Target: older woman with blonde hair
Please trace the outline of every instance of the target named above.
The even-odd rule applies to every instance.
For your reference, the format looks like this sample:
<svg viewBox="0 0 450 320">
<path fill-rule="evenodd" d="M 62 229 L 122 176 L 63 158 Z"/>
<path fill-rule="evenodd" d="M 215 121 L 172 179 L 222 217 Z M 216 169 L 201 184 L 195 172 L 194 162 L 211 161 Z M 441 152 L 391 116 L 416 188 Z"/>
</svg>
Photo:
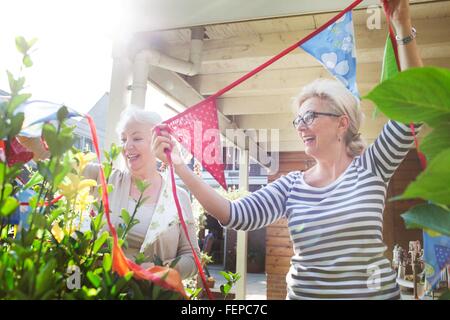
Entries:
<svg viewBox="0 0 450 320">
<path fill-rule="evenodd" d="M 141 194 L 136 185 L 136 181 L 140 180 L 149 184 L 143 195 L 143 199 L 146 199 L 137 210 L 134 218 L 140 221 L 127 232 L 128 247 L 124 249 L 125 256 L 134 261 L 138 253 L 143 253 L 147 258 L 142 267 L 148 268 L 153 267 L 156 256 L 166 265 L 177 259 L 174 269 L 178 271 L 183 279 L 197 274 L 197 270 L 190 245 L 179 221 L 176 207 L 173 201 L 171 182 L 167 177 L 167 172 L 161 174 L 157 169 L 157 160 L 151 149 L 151 133 L 154 126 L 162 121 L 161 117 L 157 113 L 144 110 L 134 106 L 129 106 L 122 112 L 116 130 L 121 142 L 122 154 L 125 165 L 125 169 L 113 169 L 108 182 L 113 185 L 113 189 L 109 196 L 112 222 L 116 227 L 123 222 L 120 216 L 122 209 L 126 209 L 131 216 L 134 211 Z M 195 223 L 192 211 L 189 195 L 184 189 L 177 187 L 177 191 L 182 209 L 182 213 L 187 225 L 190 238 L 197 254 L 199 254 Z M 39 141 L 22 139 L 22 143 L 33 151 L 38 158 L 48 157 L 48 153 L 41 146 Z M 99 164 L 89 163 L 83 171 L 83 176 L 100 182 L 99 173 Z M 98 194 L 97 190 L 93 190 L 93 194 Z"/>
<path fill-rule="evenodd" d="M 305 146 L 305 153 L 315 159 L 316 164 L 305 172 L 293 171 L 248 196 L 233 202 L 222 197 L 196 176 L 180 161 L 174 160 L 176 172 L 190 190 L 209 213 L 218 219 L 223 226 L 239 230 L 253 230 L 264 227 L 281 218 L 287 218 L 289 229 L 294 251 L 287 279 L 287 299 L 397 299 L 401 296 L 396 281 L 396 276 L 384 254 L 386 249 L 382 235 L 384 205 L 389 180 L 413 145 L 413 136 L 409 125 L 391 121 L 386 124 L 375 142 L 366 148 L 359 133 L 363 116 L 359 107 L 359 102 L 340 82 L 320 79 L 306 86 L 295 100 L 294 105 L 296 115 L 293 124 Z M 414 38 L 415 32 L 411 25 L 408 0 L 394 0 L 389 2 L 391 16 L 399 41 L 399 55 L 402 69 L 422 65 Z M 165 127 L 161 126 L 161 135 L 154 134 L 153 141 L 154 152 L 161 160 L 167 161 L 163 149 L 172 147 L 173 143 Z M 173 158 L 177 159 L 177 149 L 173 148 Z"/>
</svg>

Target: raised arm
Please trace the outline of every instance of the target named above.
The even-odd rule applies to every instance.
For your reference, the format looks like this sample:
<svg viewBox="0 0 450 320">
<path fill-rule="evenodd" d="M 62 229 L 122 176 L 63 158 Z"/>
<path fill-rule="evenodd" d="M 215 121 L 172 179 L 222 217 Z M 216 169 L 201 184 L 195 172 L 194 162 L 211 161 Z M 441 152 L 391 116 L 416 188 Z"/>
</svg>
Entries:
<svg viewBox="0 0 450 320">
<path fill-rule="evenodd" d="M 214 189 L 193 173 L 181 159 L 178 152 L 177 148 L 173 148 L 171 155 L 175 171 L 177 174 L 183 181 L 189 190 L 197 199 L 208 213 L 215 217 L 220 223 L 224 225 L 228 223 L 230 219 L 230 202 L 226 199 L 217 193 Z M 172 149 L 172 140 L 168 132 L 168 128 L 165 124 L 158 127 L 162 130 L 159 135 L 153 132 L 152 139 L 152 148 L 156 156 L 165 163 L 167 163 L 167 159 L 163 149 Z"/>
<path fill-rule="evenodd" d="M 388 11 L 391 13 L 390 16 L 396 34 L 400 39 L 404 39 L 412 35 L 413 25 L 411 21 L 409 0 L 391 0 L 387 1 Z M 412 40 L 405 44 L 399 43 L 398 46 L 398 53 L 400 65 L 402 71 L 413 67 L 420 67 L 424 65 L 420 56 L 415 36 Z"/>
<path fill-rule="evenodd" d="M 265 226 L 277 220 L 285 214 L 285 205 L 291 183 L 289 178 L 283 177 L 261 189 L 239 200 L 231 202 L 220 195 L 212 188 L 190 170 L 180 159 L 177 149 L 173 148 L 172 154 L 175 170 L 178 175 L 208 213 L 215 217 L 225 227 L 242 230 L 254 230 Z M 152 138 L 153 149 L 156 156 L 162 161 L 168 163 L 163 150 L 167 148 L 171 149 L 173 144 L 168 132 L 163 129 L 168 127 L 162 125 L 160 135 L 154 134 Z"/>
</svg>

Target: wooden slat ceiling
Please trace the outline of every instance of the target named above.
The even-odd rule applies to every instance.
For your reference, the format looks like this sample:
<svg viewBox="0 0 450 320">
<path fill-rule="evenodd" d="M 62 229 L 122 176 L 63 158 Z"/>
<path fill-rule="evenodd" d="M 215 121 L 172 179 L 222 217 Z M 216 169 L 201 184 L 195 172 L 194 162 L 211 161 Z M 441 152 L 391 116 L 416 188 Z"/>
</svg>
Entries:
<svg viewBox="0 0 450 320">
<path fill-rule="evenodd" d="M 199 75 L 186 78 L 187 82 L 203 96 L 211 95 L 297 41 L 331 18 L 335 13 L 317 14 L 206 26 L 206 39 L 204 45 L 201 71 Z M 219 109 L 242 129 L 280 129 L 280 151 L 293 151 L 302 150 L 303 146 L 291 125 L 292 117 L 290 101 L 304 85 L 319 77 L 330 77 L 326 70 L 314 59 L 300 49 L 291 53 L 260 73 L 224 95 L 219 101 Z M 413 24 L 418 31 L 417 39 L 425 64 L 450 68 L 450 1 L 441 1 L 412 4 Z M 365 9 L 354 10 L 354 19 L 357 53 L 357 74 L 358 86 L 362 96 L 378 83 L 380 77 L 382 56 L 387 32 L 384 18 L 382 18 L 382 29 L 369 30 L 365 24 L 369 15 Z M 185 29 L 154 33 L 153 36 L 158 39 L 164 51 L 173 56 L 184 59 L 188 58 L 190 30 Z M 364 100 L 361 105 L 367 118 L 361 132 L 368 142 L 374 141 L 386 119 L 382 115 L 372 119 L 373 106 L 369 102 Z"/>
</svg>

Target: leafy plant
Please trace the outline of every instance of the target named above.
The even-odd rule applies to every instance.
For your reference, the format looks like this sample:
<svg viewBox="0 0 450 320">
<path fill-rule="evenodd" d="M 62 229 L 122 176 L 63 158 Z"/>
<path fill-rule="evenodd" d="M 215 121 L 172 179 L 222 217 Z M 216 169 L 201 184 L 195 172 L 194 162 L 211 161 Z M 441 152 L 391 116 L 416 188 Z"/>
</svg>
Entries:
<svg viewBox="0 0 450 320">
<path fill-rule="evenodd" d="M 428 202 L 415 206 L 402 215 L 407 228 L 420 228 L 434 235 L 445 235 L 450 236 L 450 148 L 450 70 L 436 67 L 424 67 L 408 69 L 377 85 L 365 98 L 373 101 L 382 112 L 391 119 L 405 123 L 414 123 L 423 122 L 433 130 L 422 140 L 421 149 L 426 157 L 428 164 L 426 169 L 412 182 L 408 186 L 402 195 L 397 196 L 392 200 L 398 200 L 419 198 Z"/>
<path fill-rule="evenodd" d="M 227 282 L 224 284 L 220 286 L 221 293 L 224 295 L 224 298 L 225 300 L 232 288 L 240 278 L 241 277 L 239 273 L 234 273 L 230 271 L 226 272 L 224 271 L 220 271 L 220 274 L 225 278 Z"/>
<path fill-rule="evenodd" d="M 84 178 L 82 174 L 86 164 L 96 157 L 92 154 L 81 152 L 73 147 L 73 128 L 64 124 L 68 114 L 67 108 L 63 107 L 58 111 L 56 124 L 47 123 L 43 126 L 42 134 L 50 152 L 50 158 L 37 162 L 23 183 L 24 169 L 22 162 L 12 165 L 8 164 L 8 155 L 14 140 L 21 130 L 24 118 L 23 113 L 15 112 L 18 106 L 32 95 L 22 93 L 26 78 L 20 77 L 15 78 L 11 72 L 7 72 L 12 97 L 0 103 L 0 138 L 5 151 L 1 154 L 0 173 L 0 299 L 178 299 L 182 297 L 178 294 L 164 289 L 150 282 L 134 279 L 132 271 L 121 277 L 113 271 L 113 262 L 111 254 L 112 238 L 108 231 L 104 231 L 104 206 L 100 197 L 94 198 L 89 190 L 96 185 L 96 181 Z M 32 65 L 30 54 L 34 41 L 28 42 L 20 36 L 15 42 L 23 57 L 22 61 L 26 68 Z M 120 153 L 120 148 L 114 145 L 105 154 L 105 160 L 102 165 L 108 180 L 113 169 L 112 164 Z M 126 239 L 126 235 L 136 222 L 133 216 L 123 213 L 122 217 L 126 223 L 122 235 L 122 243 Z M 27 204 L 21 205 L 19 210 L 19 196 L 24 190 L 30 194 Z M 142 196 L 146 185 L 140 184 L 141 197 L 137 207 L 144 201 Z M 112 186 L 108 184 L 108 190 L 112 191 Z"/>
</svg>

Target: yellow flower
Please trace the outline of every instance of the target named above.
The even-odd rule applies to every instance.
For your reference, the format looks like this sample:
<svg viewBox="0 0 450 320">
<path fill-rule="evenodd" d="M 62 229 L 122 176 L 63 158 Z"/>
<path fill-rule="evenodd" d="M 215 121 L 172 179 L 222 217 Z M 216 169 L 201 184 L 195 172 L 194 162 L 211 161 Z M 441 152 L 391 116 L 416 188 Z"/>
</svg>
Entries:
<svg viewBox="0 0 450 320">
<path fill-rule="evenodd" d="M 78 212 L 82 212 L 87 210 L 94 201 L 95 200 L 93 196 L 89 194 L 89 189 L 85 188 L 84 187 L 77 195 L 75 205 L 75 210 Z"/>
<path fill-rule="evenodd" d="M 62 230 L 57 222 L 55 222 L 52 226 L 51 232 L 55 238 L 58 242 L 59 244 L 64 238 L 64 231 Z"/>
<path fill-rule="evenodd" d="M 80 152 L 76 154 L 75 153 L 74 157 L 77 161 L 77 163 L 75 166 L 75 168 L 79 174 L 82 174 L 87 164 L 97 158 L 95 154 L 91 152 L 87 153 Z"/>
<path fill-rule="evenodd" d="M 64 180 L 58 187 L 62 195 L 66 197 L 69 200 L 74 198 L 77 194 L 81 193 L 85 190 L 89 191 L 89 187 L 94 187 L 98 184 L 95 180 L 91 179 L 80 179 L 80 176 L 72 173 L 68 173 Z"/>
</svg>

